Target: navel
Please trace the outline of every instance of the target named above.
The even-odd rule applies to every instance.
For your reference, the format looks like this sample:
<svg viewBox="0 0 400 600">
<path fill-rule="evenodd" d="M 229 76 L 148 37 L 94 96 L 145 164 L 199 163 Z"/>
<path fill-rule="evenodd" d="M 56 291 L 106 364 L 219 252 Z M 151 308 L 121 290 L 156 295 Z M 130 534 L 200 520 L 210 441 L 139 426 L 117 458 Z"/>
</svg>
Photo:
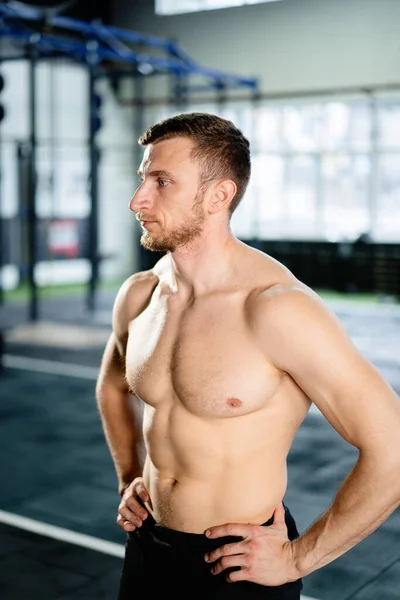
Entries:
<svg viewBox="0 0 400 600">
<path fill-rule="evenodd" d="M 232 408 L 236 408 L 241 407 L 243 403 L 240 399 L 236 398 L 229 398 L 227 401 L 227 405 Z"/>
</svg>

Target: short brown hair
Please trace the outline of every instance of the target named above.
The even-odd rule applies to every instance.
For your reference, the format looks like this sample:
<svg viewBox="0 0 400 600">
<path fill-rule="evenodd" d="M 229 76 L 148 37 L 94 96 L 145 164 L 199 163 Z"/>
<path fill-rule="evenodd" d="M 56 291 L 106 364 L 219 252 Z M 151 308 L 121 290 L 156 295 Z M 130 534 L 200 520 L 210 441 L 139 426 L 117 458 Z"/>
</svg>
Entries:
<svg viewBox="0 0 400 600">
<path fill-rule="evenodd" d="M 158 122 L 151 126 L 147 130 L 138 140 L 139 145 L 144 146 L 175 137 L 186 137 L 194 141 L 194 147 L 191 155 L 201 163 L 200 185 L 205 187 L 210 183 L 225 178 L 233 179 L 237 187 L 237 191 L 229 207 L 229 212 L 231 216 L 242 199 L 247 187 L 250 177 L 251 166 L 249 141 L 237 127 L 230 121 L 213 114 L 192 112 L 179 114 Z"/>
</svg>

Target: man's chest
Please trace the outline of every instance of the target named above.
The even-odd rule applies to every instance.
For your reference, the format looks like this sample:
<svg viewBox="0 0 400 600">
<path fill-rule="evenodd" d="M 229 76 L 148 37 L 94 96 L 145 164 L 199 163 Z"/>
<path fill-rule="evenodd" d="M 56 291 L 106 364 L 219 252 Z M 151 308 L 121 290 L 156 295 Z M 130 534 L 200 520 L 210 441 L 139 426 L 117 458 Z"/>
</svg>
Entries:
<svg viewBox="0 0 400 600">
<path fill-rule="evenodd" d="M 132 392 L 154 407 L 174 396 L 191 412 L 205 416 L 232 416 L 252 412 L 264 404 L 274 393 L 279 385 L 281 377 L 280 373 L 270 365 L 262 354 L 246 325 L 245 315 L 239 306 L 223 306 L 216 304 L 187 311 L 168 311 L 166 307 L 152 305 L 130 324 L 126 356 L 126 377 Z"/>
</svg>

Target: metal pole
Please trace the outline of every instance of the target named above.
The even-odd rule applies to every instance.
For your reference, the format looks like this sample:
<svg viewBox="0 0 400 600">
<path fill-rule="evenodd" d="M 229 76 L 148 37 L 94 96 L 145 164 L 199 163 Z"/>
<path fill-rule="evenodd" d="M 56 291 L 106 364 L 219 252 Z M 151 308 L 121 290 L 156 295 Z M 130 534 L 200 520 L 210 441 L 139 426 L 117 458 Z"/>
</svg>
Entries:
<svg viewBox="0 0 400 600">
<path fill-rule="evenodd" d="M 28 182 L 27 205 L 27 227 L 28 249 L 28 277 L 29 299 L 29 320 L 34 321 L 38 320 L 38 297 L 37 286 L 35 278 L 35 268 L 37 261 L 37 226 L 36 203 L 36 188 L 37 184 L 36 165 L 37 132 L 36 123 L 36 76 L 37 50 L 33 42 L 29 47 L 28 51 L 29 59 L 29 88 L 30 92 L 29 105 L 29 121 L 30 125 L 29 146 Z"/>
<path fill-rule="evenodd" d="M 170 103 L 176 110 L 183 111 L 187 109 L 188 101 L 189 101 L 188 94 L 188 74 L 180 72 L 176 72 L 170 75 Z"/>
<path fill-rule="evenodd" d="M 89 144 L 90 170 L 90 192 L 91 210 L 89 220 L 89 258 L 91 265 L 91 274 L 89 284 L 87 300 L 88 311 L 92 312 L 95 308 L 95 298 L 97 289 L 99 274 L 98 230 L 98 180 L 99 150 L 96 139 L 96 134 L 97 126 L 96 119 L 97 113 L 95 87 L 95 71 L 96 57 L 89 55 L 88 65 L 89 69 Z"/>
<path fill-rule="evenodd" d="M 217 95 L 216 99 L 218 110 L 221 114 L 227 103 L 227 89 L 225 84 L 221 81 L 220 81 L 216 83 L 215 87 L 217 92 L 216 97 Z"/>
<path fill-rule="evenodd" d="M 2 153 L 1 154 L 2 146 L 2 141 L 0 136 L 0 305 L 4 304 L 4 285 L 3 281 L 4 275 L 4 237 L 2 208 L 3 192 L 3 176 Z M 1 346 L 0 348 L 0 357 L 1 355 Z M 1 125 L 0 127 L 0 133 L 1 131 Z M 1 339 L 0 341 L 0 347 L 1 345 Z"/>
<path fill-rule="evenodd" d="M 4 272 L 4 246 L 3 223 L 2 209 L 3 189 L 3 167 L 1 159 L 2 157 L 0 154 L 0 304 L 2 305 L 4 302 L 4 286 L 3 282 Z M 3 374 L 4 370 L 4 363 L 5 343 L 4 334 L 1 328 L 0 330 L 0 374 Z M 0 138 L 0 150 L 2 149 L 1 140 Z M 4 119 L 4 113 L 3 116 Z"/>
</svg>

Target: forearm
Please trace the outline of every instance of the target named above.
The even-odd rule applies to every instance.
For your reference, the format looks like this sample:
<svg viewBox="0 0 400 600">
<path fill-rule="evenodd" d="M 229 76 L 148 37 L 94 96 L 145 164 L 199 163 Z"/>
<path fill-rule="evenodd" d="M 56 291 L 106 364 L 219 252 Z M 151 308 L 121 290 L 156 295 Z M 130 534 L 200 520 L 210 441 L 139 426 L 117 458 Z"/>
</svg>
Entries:
<svg viewBox="0 0 400 600">
<path fill-rule="evenodd" d="M 107 388 L 98 394 L 97 401 L 106 438 L 114 464 L 118 480 L 119 493 L 137 476 L 141 477 L 145 458 L 145 452 L 141 428 L 141 413 L 134 405 L 129 395 L 118 389 Z"/>
<path fill-rule="evenodd" d="M 293 561 L 300 576 L 305 576 L 331 562 L 343 554 L 365 538 L 380 526 L 400 504 L 400 466 L 385 469 L 383 465 L 376 459 L 365 458 L 360 454 L 358 461 L 351 472 L 341 486 L 331 506 L 303 535 L 292 542 Z"/>
</svg>

